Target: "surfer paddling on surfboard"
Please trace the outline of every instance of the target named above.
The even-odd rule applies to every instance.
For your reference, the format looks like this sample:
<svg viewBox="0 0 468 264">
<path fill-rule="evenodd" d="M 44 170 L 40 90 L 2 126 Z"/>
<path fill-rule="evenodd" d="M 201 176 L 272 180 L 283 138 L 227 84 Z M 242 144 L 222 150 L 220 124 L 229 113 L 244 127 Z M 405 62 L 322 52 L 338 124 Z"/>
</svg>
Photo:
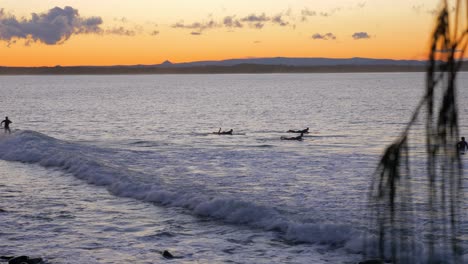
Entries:
<svg viewBox="0 0 468 264">
<path fill-rule="evenodd" d="M 302 132 L 299 136 L 295 137 L 285 137 L 283 136 L 279 139 L 284 140 L 296 140 L 301 141 L 304 133 Z"/>
<path fill-rule="evenodd" d="M 291 133 L 309 133 L 309 127 L 305 128 L 307 129 L 297 130 L 289 130 L 286 132 Z"/>
<path fill-rule="evenodd" d="M 220 127 L 218 132 L 213 132 L 214 134 L 223 135 L 232 135 L 233 133 L 233 129 L 231 129 L 227 131 L 221 131 L 221 129 Z"/>
</svg>

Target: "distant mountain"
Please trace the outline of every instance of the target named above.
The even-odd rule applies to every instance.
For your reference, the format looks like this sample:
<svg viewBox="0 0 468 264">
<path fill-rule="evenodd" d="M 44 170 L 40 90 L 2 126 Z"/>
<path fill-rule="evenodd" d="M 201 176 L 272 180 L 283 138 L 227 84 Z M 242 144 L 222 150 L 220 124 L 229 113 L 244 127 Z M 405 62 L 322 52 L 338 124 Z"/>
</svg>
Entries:
<svg viewBox="0 0 468 264">
<path fill-rule="evenodd" d="M 335 59 L 329 58 L 291 58 L 278 57 L 272 58 L 233 59 L 216 61 L 201 61 L 182 63 L 173 63 L 167 60 L 160 64 L 152 65 L 125 65 L 103 66 L 71 66 L 39 67 L 0 67 L 0 75 L 39 74 L 60 74 L 64 75 L 69 74 L 220 74 L 243 73 L 331 73 L 354 72 L 423 72 L 427 70 L 427 61 L 411 60 L 374 59 L 364 58 Z M 468 61 L 464 61 L 461 67 L 460 71 L 468 71 Z"/>
<path fill-rule="evenodd" d="M 158 65 L 152 65 L 150 66 L 171 67 L 186 67 L 209 66 L 232 66 L 244 64 L 267 65 L 301 66 L 353 66 L 351 65 L 360 66 L 378 65 L 383 66 L 389 65 L 398 66 L 422 66 L 426 64 L 426 61 L 412 60 L 395 60 L 387 59 L 355 58 L 340 59 L 328 58 L 298 58 L 277 57 L 273 58 L 261 58 L 239 59 L 232 59 L 216 61 L 200 61 L 181 63 L 172 63 L 168 61 Z"/>
<path fill-rule="evenodd" d="M 172 63 L 168 60 L 164 61 L 163 63 L 159 64 L 159 66 L 168 67 L 166 66 L 171 66 L 174 64 Z"/>
</svg>

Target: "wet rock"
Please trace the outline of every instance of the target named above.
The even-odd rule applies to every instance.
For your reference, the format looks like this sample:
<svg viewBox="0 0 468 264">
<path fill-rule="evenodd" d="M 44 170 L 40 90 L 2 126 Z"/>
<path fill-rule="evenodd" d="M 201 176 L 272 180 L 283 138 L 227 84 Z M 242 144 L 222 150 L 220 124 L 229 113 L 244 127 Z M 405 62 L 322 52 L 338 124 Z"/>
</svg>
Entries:
<svg viewBox="0 0 468 264">
<path fill-rule="evenodd" d="M 30 259 L 29 258 L 28 256 L 17 256 L 19 257 L 14 257 L 9 260 L 8 263 L 9 264 L 19 264 L 28 263 L 26 262 Z"/>
<path fill-rule="evenodd" d="M 5 259 L 7 261 L 15 257 L 13 256 L 0 256 L 0 260 L 4 261 Z"/>
<path fill-rule="evenodd" d="M 375 259 L 371 260 L 367 260 L 362 262 L 357 263 L 360 264 L 384 264 L 384 261 L 379 259 Z"/>
<path fill-rule="evenodd" d="M 28 264 L 42 264 L 44 263 L 42 258 L 32 258 L 32 259 L 30 258 L 28 262 Z"/>
<path fill-rule="evenodd" d="M 167 259 L 173 259 L 174 257 L 169 251 L 165 250 L 164 250 L 162 254 L 163 257 Z"/>
<path fill-rule="evenodd" d="M 27 256 L 18 256 L 9 259 L 8 264 L 38 264 L 43 263 L 43 262 L 42 258 L 30 258 Z"/>
</svg>

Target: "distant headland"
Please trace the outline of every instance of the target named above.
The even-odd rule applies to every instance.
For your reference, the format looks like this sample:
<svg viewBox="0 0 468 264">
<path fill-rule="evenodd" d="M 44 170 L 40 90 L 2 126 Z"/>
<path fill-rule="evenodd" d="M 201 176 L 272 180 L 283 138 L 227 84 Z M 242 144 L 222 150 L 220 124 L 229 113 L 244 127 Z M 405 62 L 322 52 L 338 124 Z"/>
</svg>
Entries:
<svg viewBox="0 0 468 264">
<path fill-rule="evenodd" d="M 4 67 L 0 66 L 0 75 L 43 75 L 94 74 L 212 74 L 265 73 L 312 73 L 379 72 L 422 72 L 426 70 L 427 61 L 415 60 L 402 60 L 359 58 L 338 59 L 330 58 L 294 58 L 276 57 L 270 58 L 234 59 L 215 61 L 201 61 L 181 63 L 172 63 L 167 60 L 161 64 L 147 65 L 139 65 L 91 66 L 66 66 L 44 67 Z M 461 67 L 461 71 L 468 71 L 468 62 L 466 59 Z"/>
</svg>

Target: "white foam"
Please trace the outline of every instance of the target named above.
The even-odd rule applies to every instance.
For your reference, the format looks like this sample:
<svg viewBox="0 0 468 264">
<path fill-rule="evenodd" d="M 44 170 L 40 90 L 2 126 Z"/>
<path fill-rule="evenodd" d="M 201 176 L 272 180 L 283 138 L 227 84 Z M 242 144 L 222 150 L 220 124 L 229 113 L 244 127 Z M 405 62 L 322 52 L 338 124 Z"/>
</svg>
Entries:
<svg viewBox="0 0 468 264">
<path fill-rule="evenodd" d="M 10 136 L 0 139 L 0 158 L 5 160 L 39 164 L 46 167 L 54 167 L 59 168 L 91 184 L 105 186 L 112 194 L 124 197 L 130 197 L 144 201 L 157 203 L 163 205 L 181 207 L 188 209 L 197 215 L 221 220 L 227 223 L 248 225 L 253 227 L 282 232 L 288 240 L 303 242 L 338 244 L 344 245 L 347 238 L 342 229 L 350 230 L 350 228 L 318 224 L 302 224 L 292 222 L 273 208 L 258 205 L 250 201 L 242 201 L 228 198 L 208 197 L 198 193 L 181 193 L 165 190 L 164 186 L 143 184 L 131 180 L 130 174 L 135 172 L 102 164 L 96 159 L 83 154 L 89 152 L 86 146 L 58 140 L 34 131 L 18 131 Z"/>
<path fill-rule="evenodd" d="M 270 231 L 278 231 L 287 241 L 324 244 L 334 248 L 343 248 L 352 253 L 361 253 L 364 235 L 351 226 L 329 223 L 305 223 L 295 222 L 273 207 L 262 206 L 252 201 L 233 199 L 226 197 L 210 197 L 201 193 L 185 192 L 181 190 L 177 192 L 166 189 L 164 185 L 156 183 L 149 184 L 136 181 L 134 176 L 139 173 L 116 165 L 102 162 L 93 154 L 92 147 L 59 140 L 34 131 L 19 131 L 9 136 L 0 137 L 0 158 L 4 160 L 39 164 L 46 167 L 58 168 L 92 184 L 106 187 L 109 192 L 117 196 L 134 198 L 143 201 L 156 203 L 161 205 L 185 208 L 196 215 L 213 218 L 228 223 L 245 225 Z"/>
</svg>

